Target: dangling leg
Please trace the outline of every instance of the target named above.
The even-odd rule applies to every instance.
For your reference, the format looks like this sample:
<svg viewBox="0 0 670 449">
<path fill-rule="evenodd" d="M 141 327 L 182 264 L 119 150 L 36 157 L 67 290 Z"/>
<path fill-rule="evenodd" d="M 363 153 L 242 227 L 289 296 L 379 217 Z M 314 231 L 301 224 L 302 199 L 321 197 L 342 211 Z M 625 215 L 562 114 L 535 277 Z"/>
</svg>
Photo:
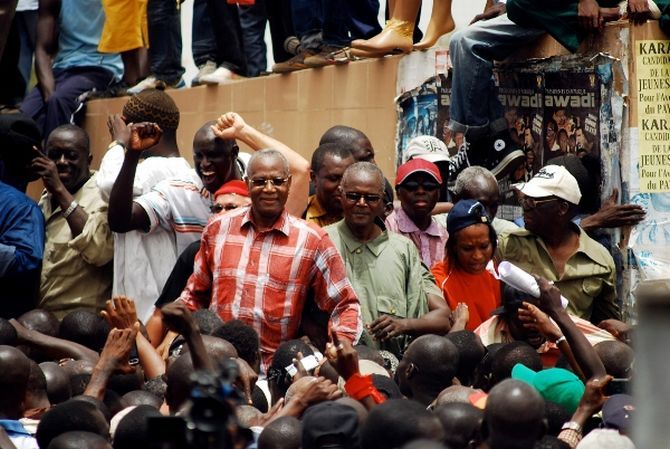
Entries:
<svg viewBox="0 0 670 449">
<path fill-rule="evenodd" d="M 390 2 L 389 7 L 392 8 L 392 16 L 381 33 L 367 40 L 357 40 L 352 42 L 352 47 L 367 52 L 376 53 L 380 56 L 391 53 L 406 53 L 412 51 L 412 37 L 417 11 L 420 4 L 420 0 L 397 0 Z"/>
<path fill-rule="evenodd" d="M 419 50 L 425 50 L 435 45 L 437 41 L 441 36 L 450 32 L 456 27 L 451 12 L 451 8 L 452 0 L 434 0 L 430 21 L 424 37 L 421 41 L 414 45 L 414 49 Z"/>
</svg>

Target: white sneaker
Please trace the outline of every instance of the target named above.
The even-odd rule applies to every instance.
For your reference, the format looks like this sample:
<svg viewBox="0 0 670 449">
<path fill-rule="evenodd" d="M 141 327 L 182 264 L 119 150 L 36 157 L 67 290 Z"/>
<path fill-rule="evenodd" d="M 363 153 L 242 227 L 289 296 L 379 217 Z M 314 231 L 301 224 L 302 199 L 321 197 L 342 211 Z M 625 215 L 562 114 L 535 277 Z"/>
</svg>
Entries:
<svg viewBox="0 0 670 449">
<path fill-rule="evenodd" d="M 216 62 L 209 60 L 204 64 L 199 66 L 199 70 L 197 74 L 193 79 L 190 86 L 197 86 L 201 84 L 201 80 L 203 76 L 209 75 L 216 71 L 217 67 Z"/>
<path fill-rule="evenodd" d="M 151 75 L 146 78 L 127 90 L 127 95 L 134 95 L 144 90 L 152 88 L 156 89 L 157 88 L 163 89 L 170 88 L 179 89 L 185 87 L 185 81 L 180 77 L 178 81 L 173 84 L 169 84 L 162 80 L 157 79 L 155 76 Z"/>
<path fill-rule="evenodd" d="M 213 85 L 230 83 L 236 76 L 233 72 L 223 66 L 219 66 L 216 70 L 211 73 L 200 78 L 200 83 L 202 84 Z"/>
<path fill-rule="evenodd" d="M 127 95 L 134 95 L 146 89 L 154 88 L 158 85 L 159 81 L 156 77 L 152 76 L 148 76 L 148 77 L 138 83 L 127 90 Z"/>
</svg>

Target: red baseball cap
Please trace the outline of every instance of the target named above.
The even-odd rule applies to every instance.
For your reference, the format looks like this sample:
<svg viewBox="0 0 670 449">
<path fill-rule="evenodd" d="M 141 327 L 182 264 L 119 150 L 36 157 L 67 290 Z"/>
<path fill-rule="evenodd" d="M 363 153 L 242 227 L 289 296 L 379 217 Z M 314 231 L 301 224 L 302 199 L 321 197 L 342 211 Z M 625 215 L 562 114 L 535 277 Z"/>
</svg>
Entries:
<svg viewBox="0 0 670 449">
<path fill-rule="evenodd" d="M 426 173 L 433 177 L 439 184 L 442 184 L 442 179 L 438 167 L 432 162 L 426 160 L 424 159 L 416 158 L 410 160 L 398 167 L 396 180 L 395 183 L 395 187 L 401 184 L 411 175 L 420 172 Z"/>
<path fill-rule="evenodd" d="M 220 195 L 232 193 L 247 197 L 249 196 L 248 188 L 245 182 L 241 180 L 233 180 L 223 184 L 215 193 L 215 197 Z"/>
</svg>

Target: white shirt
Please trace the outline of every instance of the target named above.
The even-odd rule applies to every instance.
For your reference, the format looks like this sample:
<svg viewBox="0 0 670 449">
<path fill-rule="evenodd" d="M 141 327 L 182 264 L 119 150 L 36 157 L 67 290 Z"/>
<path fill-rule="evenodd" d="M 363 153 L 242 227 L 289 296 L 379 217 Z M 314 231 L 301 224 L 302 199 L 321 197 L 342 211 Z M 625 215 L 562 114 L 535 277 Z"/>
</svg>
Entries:
<svg viewBox="0 0 670 449">
<path fill-rule="evenodd" d="M 151 232 L 132 231 L 122 234 L 114 233 L 114 270 L 113 295 L 126 295 L 135 301 L 138 318 L 145 323 L 153 312 L 154 304 L 174 266 L 178 254 L 174 233 L 162 228 L 152 228 Z M 154 186 L 163 180 L 180 176 L 194 176 L 194 172 L 186 160 L 180 157 L 152 157 L 142 161 L 138 164 L 133 185 L 133 197 L 136 198 L 150 192 Z M 108 200 L 113 185 L 120 171 L 124 158 L 124 149 L 118 145 L 108 150 L 102 160 L 98 176 L 98 186 L 104 199 Z"/>
</svg>

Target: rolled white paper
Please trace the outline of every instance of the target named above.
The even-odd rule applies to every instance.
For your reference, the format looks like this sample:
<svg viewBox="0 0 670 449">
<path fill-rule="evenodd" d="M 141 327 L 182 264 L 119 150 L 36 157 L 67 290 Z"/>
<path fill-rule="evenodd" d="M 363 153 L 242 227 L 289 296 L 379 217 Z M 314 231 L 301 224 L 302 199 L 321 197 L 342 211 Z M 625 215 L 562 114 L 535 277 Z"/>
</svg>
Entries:
<svg viewBox="0 0 670 449">
<path fill-rule="evenodd" d="M 540 291 L 539 286 L 533 276 L 518 267 L 507 261 L 502 261 L 498 267 L 498 271 L 499 279 L 509 285 L 536 298 L 540 297 Z M 568 300 L 561 295 L 561 303 L 563 308 L 566 308 L 568 304 Z"/>
</svg>

